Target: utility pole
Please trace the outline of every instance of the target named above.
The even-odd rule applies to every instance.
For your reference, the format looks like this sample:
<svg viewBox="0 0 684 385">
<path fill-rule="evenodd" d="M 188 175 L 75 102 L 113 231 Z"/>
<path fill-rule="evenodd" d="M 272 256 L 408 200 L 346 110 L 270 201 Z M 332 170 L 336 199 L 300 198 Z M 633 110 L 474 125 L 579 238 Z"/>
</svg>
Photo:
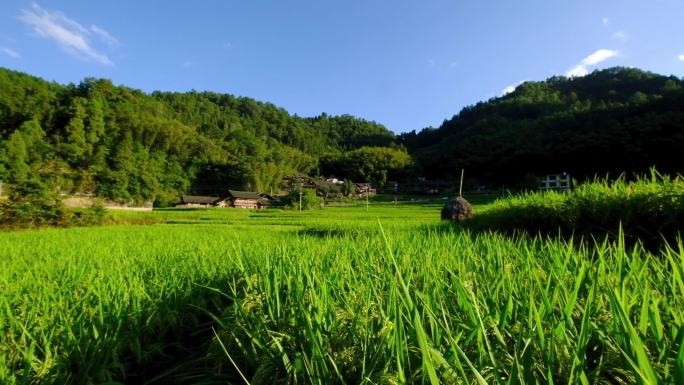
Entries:
<svg viewBox="0 0 684 385">
<path fill-rule="evenodd" d="M 395 198 L 394 202 L 395 206 L 396 206 L 398 198 L 398 182 L 396 182 L 394 183 L 395 191 Z"/>
<path fill-rule="evenodd" d="M 300 182 L 299 200 L 299 210 L 301 213 L 302 207 L 302 190 L 303 182 Z"/>
<path fill-rule="evenodd" d="M 461 172 L 460 184 L 459 189 L 459 196 L 462 196 L 462 191 L 464 175 L 464 169 L 462 169 Z"/>
</svg>

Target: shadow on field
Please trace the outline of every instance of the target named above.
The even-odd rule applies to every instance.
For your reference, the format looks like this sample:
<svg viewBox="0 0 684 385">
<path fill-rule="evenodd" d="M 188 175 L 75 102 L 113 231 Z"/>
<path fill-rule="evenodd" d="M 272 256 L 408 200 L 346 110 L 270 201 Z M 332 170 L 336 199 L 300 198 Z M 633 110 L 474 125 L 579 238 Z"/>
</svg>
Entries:
<svg viewBox="0 0 684 385">
<path fill-rule="evenodd" d="M 377 233 L 377 229 L 363 228 L 357 228 L 347 227 L 343 228 L 329 227 L 308 227 L 296 232 L 300 235 L 318 238 L 355 238 L 368 236 L 368 235 Z"/>
<path fill-rule="evenodd" d="M 422 233 L 443 234 L 465 231 L 473 235 L 492 233 L 504 235 L 510 237 L 523 236 L 534 237 L 539 236 L 559 241 L 578 243 L 582 242 L 592 244 L 606 241 L 611 242 L 622 240 L 627 247 L 642 246 L 648 251 L 657 252 L 667 246 L 674 247 L 682 240 L 682 227 L 675 223 L 662 223 L 652 224 L 630 223 L 623 224 L 619 219 L 608 224 L 600 221 L 584 221 L 580 224 L 569 224 L 544 215 L 538 216 L 532 215 L 528 212 L 522 213 L 516 209 L 504 213 L 500 212 L 480 214 L 468 221 L 461 223 L 457 223 L 446 221 L 433 225 L 426 225 L 421 228 Z"/>
<path fill-rule="evenodd" d="M 119 362 L 126 374 L 113 377 L 113 383 L 150 385 L 163 384 L 185 385 L 194 384 L 231 383 L 238 380 L 236 376 L 226 373 L 220 374 L 215 365 L 216 360 L 208 354 L 214 337 L 213 327 L 219 327 L 211 314 L 220 314 L 232 303 L 227 297 L 207 287 L 198 286 L 181 297 L 173 297 L 168 303 L 160 305 L 164 313 L 149 319 L 144 328 L 139 325 L 123 325 L 128 329 L 128 333 L 122 333 L 121 345 L 125 346 L 119 354 Z M 218 286 L 220 282 L 213 282 L 213 286 Z"/>
<path fill-rule="evenodd" d="M 201 218 L 197 220 L 171 220 L 163 222 L 163 224 L 174 225 L 211 225 L 222 224 L 229 225 L 234 223 L 234 221 L 215 219 L 209 218 L 205 219 Z"/>
</svg>

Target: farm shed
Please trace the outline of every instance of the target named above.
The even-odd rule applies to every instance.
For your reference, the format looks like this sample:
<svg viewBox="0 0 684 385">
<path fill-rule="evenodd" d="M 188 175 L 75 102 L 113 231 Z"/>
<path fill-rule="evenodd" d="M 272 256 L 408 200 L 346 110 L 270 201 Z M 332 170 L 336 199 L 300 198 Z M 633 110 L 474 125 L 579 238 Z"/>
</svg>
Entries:
<svg viewBox="0 0 684 385">
<path fill-rule="evenodd" d="M 220 200 L 220 197 L 204 196 L 183 195 L 181 198 L 180 207 L 208 207 L 217 205 Z"/>
<path fill-rule="evenodd" d="M 231 207 L 251 209 L 255 209 L 260 208 L 259 202 L 261 198 L 259 194 L 255 192 L 251 192 L 232 190 L 228 190 L 228 197 L 223 200 L 218 205 L 224 207 L 226 206 Z"/>
<path fill-rule="evenodd" d="M 571 189 L 572 182 L 570 174 L 565 173 L 560 174 L 546 175 L 539 179 L 540 183 L 539 185 L 539 189 L 544 190 L 555 190 L 559 191 Z"/>
</svg>

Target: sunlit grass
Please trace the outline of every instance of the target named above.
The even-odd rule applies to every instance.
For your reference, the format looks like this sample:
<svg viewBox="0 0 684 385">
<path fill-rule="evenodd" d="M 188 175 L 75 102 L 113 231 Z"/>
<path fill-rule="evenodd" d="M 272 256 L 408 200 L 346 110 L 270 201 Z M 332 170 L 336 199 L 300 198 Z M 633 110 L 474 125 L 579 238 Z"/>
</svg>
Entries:
<svg viewBox="0 0 684 385">
<path fill-rule="evenodd" d="M 240 371 L 251 384 L 661 384 L 678 384 L 684 377 L 684 247 L 680 244 L 656 253 L 626 246 L 621 241 L 592 244 L 485 233 L 478 234 L 439 225 L 439 203 L 413 204 L 329 208 L 309 212 L 220 210 L 174 211 L 136 215 L 160 216 L 165 224 L 29 231 L 0 234 L 0 383 L 93 383 L 160 378 L 158 383 L 244 383 Z"/>
<path fill-rule="evenodd" d="M 601 179 L 579 185 L 569 192 L 531 192 L 513 195 L 497 200 L 486 207 L 472 224 L 471 228 L 511 231 L 521 230 L 534 234 L 541 232 L 545 234 L 561 232 L 566 235 L 574 234 L 601 238 L 607 234 L 616 239 L 619 231 L 623 231 L 628 239 L 632 241 L 640 240 L 652 244 L 659 244 L 664 238 L 673 242 L 684 227 L 684 177 L 680 176 L 675 177 L 663 176 L 652 170 L 651 175 L 631 181 L 622 178 L 612 181 Z"/>
</svg>

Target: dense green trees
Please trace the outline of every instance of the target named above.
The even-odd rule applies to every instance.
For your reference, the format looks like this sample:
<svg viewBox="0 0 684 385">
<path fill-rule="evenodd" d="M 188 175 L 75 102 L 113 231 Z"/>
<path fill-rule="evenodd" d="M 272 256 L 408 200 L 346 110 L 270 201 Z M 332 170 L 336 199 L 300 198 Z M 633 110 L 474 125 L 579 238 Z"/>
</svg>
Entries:
<svg viewBox="0 0 684 385">
<path fill-rule="evenodd" d="M 321 158 L 321 169 L 324 174 L 333 174 L 338 177 L 347 178 L 358 181 L 367 181 L 382 186 L 389 180 L 394 180 L 405 177 L 407 171 L 414 165 L 411 156 L 402 148 L 378 147 L 362 147 L 358 149 L 336 154 L 329 154 Z"/>
<path fill-rule="evenodd" d="M 467 107 L 440 127 L 395 136 L 382 125 L 345 115 L 301 118 L 273 105 L 242 97 L 208 92 L 171 93 L 163 92 L 146 93 L 99 79 L 85 79 L 79 84 L 60 85 L 10 70 L 0 69 L 0 179 L 10 186 L 35 179 L 62 193 L 92 193 L 101 197 L 123 201 L 153 200 L 162 205 L 172 202 L 182 193 L 219 194 L 229 188 L 264 191 L 279 190 L 283 176 L 298 173 L 317 174 L 380 184 L 417 175 L 441 179 L 457 179 L 460 168 L 467 168 L 470 181 L 493 185 L 521 183 L 525 175 L 567 172 L 580 179 L 598 174 L 647 171 L 652 165 L 667 173 L 684 171 L 684 159 L 679 154 L 684 145 L 684 81 L 675 77 L 666 77 L 634 69 L 612 68 L 579 78 L 554 77 L 542 82 L 526 82 L 508 95 Z"/>
<path fill-rule="evenodd" d="M 51 226 L 86 226 L 102 224 L 104 219 L 104 209 L 100 204 L 96 204 L 89 208 L 73 209 L 68 209 L 62 206 L 57 192 L 50 190 L 49 186 L 34 178 L 32 178 L 14 184 L 8 199 L 0 200 L 0 229 Z"/>
<path fill-rule="evenodd" d="M 296 173 L 317 173 L 319 155 L 325 153 L 344 153 L 366 145 L 385 146 L 394 144 L 395 136 L 382 125 L 349 116 L 329 116 L 325 114 L 312 118 L 301 118 L 271 104 L 258 102 L 252 99 L 208 92 L 170 93 L 157 92 L 148 94 L 121 86 L 115 86 L 108 80 L 86 79 L 79 84 L 63 86 L 17 72 L 0 69 L 0 179 L 11 186 L 34 178 L 63 193 L 92 193 L 101 197 L 123 201 L 153 200 L 160 204 L 172 203 L 180 194 L 188 192 L 218 194 L 229 188 L 264 191 L 279 190 L 284 176 Z"/>
<path fill-rule="evenodd" d="M 28 120 L 21 124 L 19 128 L 10 134 L 8 139 L 4 142 L 0 154 L 4 162 L 3 166 L 1 170 L 5 172 L 7 181 L 11 183 L 18 183 L 23 182 L 33 177 L 32 173 L 35 171 L 40 171 L 52 148 L 46 140 L 46 135 L 39 123 L 35 120 Z"/>
<path fill-rule="evenodd" d="M 634 69 L 612 68 L 578 78 L 553 77 L 543 82 L 526 82 L 510 94 L 468 107 L 438 128 L 402 134 L 400 140 L 417 159 L 425 176 L 436 178 L 457 178 L 460 168 L 468 168 L 470 177 L 489 184 L 517 184 L 528 173 L 538 174 L 568 172 L 579 179 L 600 175 L 637 172 L 645 174 L 652 165 L 667 173 L 684 171 L 684 157 L 680 156 L 684 143 L 684 81 L 674 77 L 666 77 Z"/>
</svg>

